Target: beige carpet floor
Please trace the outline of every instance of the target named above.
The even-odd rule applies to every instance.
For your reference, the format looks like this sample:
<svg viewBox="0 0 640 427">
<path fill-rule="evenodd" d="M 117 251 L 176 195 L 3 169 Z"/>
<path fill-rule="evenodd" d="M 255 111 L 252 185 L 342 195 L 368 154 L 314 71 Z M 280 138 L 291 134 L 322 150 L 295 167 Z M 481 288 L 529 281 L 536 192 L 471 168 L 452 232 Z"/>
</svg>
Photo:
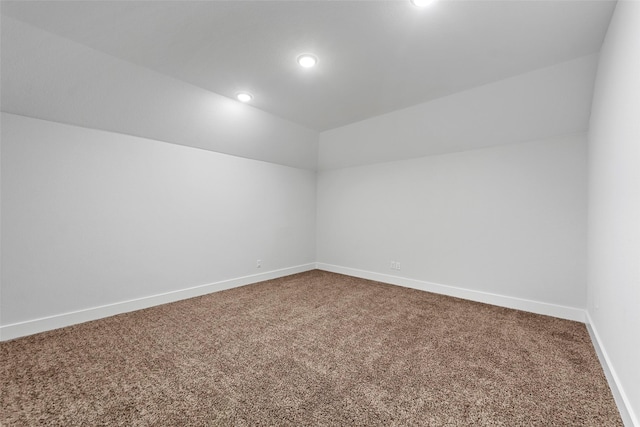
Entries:
<svg viewBox="0 0 640 427">
<path fill-rule="evenodd" d="M 623 425 L 584 324 L 318 271 L 313 271 L 0 343 L 0 424 L 8 426 L 82 426 L 327 425 L 396 426 L 413 425 L 446 426 L 492 425 L 517 426 L 618 426 Z"/>
</svg>

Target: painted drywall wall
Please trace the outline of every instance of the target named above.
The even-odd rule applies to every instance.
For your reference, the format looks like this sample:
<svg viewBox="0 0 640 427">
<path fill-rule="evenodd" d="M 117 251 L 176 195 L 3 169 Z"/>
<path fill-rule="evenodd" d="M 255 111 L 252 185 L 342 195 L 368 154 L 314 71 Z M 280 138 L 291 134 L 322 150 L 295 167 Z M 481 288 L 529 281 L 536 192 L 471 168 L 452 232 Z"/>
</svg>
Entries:
<svg viewBox="0 0 640 427">
<path fill-rule="evenodd" d="M 323 171 L 318 174 L 317 258 L 320 263 L 394 276 L 526 300 L 582 309 L 586 303 L 586 134 L 576 135 L 394 162 Z M 391 269 L 391 261 L 400 262 L 400 270 Z"/>
<path fill-rule="evenodd" d="M 320 170 L 345 167 L 412 158 L 510 143 L 522 142 L 587 131 L 597 59 L 597 55 L 591 55 L 550 67 L 534 71 L 380 116 L 321 133 L 320 137 L 318 165 Z"/>
<path fill-rule="evenodd" d="M 3 326 L 158 294 L 229 279 L 311 263 L 315 260 L 316 175 L 314 171 L 284 166 L 141 138 L 2 113 L 2 159 L 2 295 L 1 322 Z M 261 269 L 256 268 L 257 259 L 263 260 Z"/>
<path fill-rule="evenodd" d="M 588 309 L 591 325 L 596 332 L 629 412 L 628 422 L 640 427 L 640 204 L 640 2 L 619 1 L 602 48 L 595 88 L 589 134 L 589 229 Z"/>
<path fill-rule="evenodd" d="M 2 111 L 32 117 L 137 136 L 301 168 L 316 169 L 318 132 L 314 131 L 230 99 L 132 64 L 2 15 L 2 54 L 1 69 L 2 91 Z"/>
</svg>

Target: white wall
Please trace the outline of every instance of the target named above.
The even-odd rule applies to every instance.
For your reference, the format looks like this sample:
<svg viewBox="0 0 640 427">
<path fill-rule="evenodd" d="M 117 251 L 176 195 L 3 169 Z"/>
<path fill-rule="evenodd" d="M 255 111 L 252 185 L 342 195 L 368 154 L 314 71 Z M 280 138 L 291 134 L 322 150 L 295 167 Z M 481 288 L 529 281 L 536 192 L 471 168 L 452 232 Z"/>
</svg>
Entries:
<svg viewBox="0 0 640 427">
<path fill-rule="evenodd" d="M 137 136 L 301 168 L 316 169 L 318 133 L 238 102 L 116 58 L 2 15 L 2 59 L 1 63 L 2 95 L 2 111 L 15 114 Z"/>
<path fill-rule="evenodd" d="M 598 56 L 589 55 L 325 132 L 320 134 L 318 192 L 318 261 L 326 268 L 353 273 L 482 301 L 565 317 L 583 320 L 586 301 L 586 135 Z M 390 269 L 390 261 L 400 261 L 401 271 Z"/>
<path fill-rule="evenodd" d="M 312 263 L 315 259 L 316 172 L 99 130 L 95 130 L 3 113 L 1 146 L 2 224 L 2 281 L 1 322 L 6 332 L 12 324 L 174 291 L 215 282 Z M 255 268 L 257 258 L 263 261 L 262 269 Z"/>
<path fill-rule="evenodd" d="M 320 134 L 318 169 L 330 169 L 412 158 L 518 142 L 522 142 L 587 131 L 591 99 L 597 61 L 596 54 L 584 57 L 475 88 L 469 90 L 325 132 Z"/>
<path fill-rule="evenodd" d="M 625 402 L 630 414 L 626 414 L 628 426 L 635 419 L 635 425 L 640 426 L 640 126 L 640 2 L 619 1 L 602 48 L 595 89 L 589 135 L 589 227 L 588 312 L 591 323 L 619 389 L 620 399 Z"/>
<path fill-rule="evenodd" d="M 1 267 L 0 334 L 7 338 L 236 285 L 310 268 L 315 258 L 315 175 L 318 133 L 246 105 L 121 60 L 2 15 L 2 158 Z M 255 268 L 257 258 L 263 261 L 262 269 Z"/>
<path fill-rule="evenodd" d="M 586 134 L 571 136 L 387 163 L 319 172 L 318 180 L 318 212 L 317 257 L 319 262 L 339 266 L 522 299 L 582 309 L 585 305 L 586 243 Z M 391 260 L 400 261 L 401 271 L 390 269 Z"/>
</svg>

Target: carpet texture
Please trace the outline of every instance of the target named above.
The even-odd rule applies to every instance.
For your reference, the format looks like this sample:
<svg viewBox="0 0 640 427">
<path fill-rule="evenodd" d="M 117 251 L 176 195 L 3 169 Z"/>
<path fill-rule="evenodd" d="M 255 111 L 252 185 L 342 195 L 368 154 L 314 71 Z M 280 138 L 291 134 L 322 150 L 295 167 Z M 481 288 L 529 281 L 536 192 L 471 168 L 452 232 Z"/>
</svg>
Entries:
<svg viewBox="0 0 640 427">
<path fill-rule="evenodd" d="M 304 273 L 0 343 L 0 424 L 8 426 L 38 425 L 137 426 L 263 425 L 462 426 L 476 425 L 535 426 L 619 426 L 623 425 L 584 324 L 482 304 L 316 270 Z"/>
</svg>

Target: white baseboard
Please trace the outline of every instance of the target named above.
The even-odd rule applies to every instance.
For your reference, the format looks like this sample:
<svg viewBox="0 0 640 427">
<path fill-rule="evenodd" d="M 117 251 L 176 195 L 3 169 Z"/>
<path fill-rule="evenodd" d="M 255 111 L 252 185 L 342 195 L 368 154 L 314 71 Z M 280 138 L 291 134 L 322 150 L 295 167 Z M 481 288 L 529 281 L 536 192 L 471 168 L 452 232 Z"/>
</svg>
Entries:
<svg viewBox="0 0 640 427">
<path fill-rule="evenodd" d="M 640 427 L 640 421 L 634 412 L 628 397 L 622 387 L 618 376 L 603 345 L 599 335 L 588 311 L 586 311 L 586 324 L 595 349 L 598 356 L 614 398 L 618 407 L 620 414 L 625 426 L 630 427 Z"/>
<path fill-rule="evenodd" d="M 50 330 L 133 311 L 199 296 L 219 291 L 246 285 L 315 269 L 315 263 L 301 265 L 212 283 L 135 299 L 51 316 L 0 326 L 0 341 L 4 341 Z"/>
<path fill-rule="evenodd" d="M 356 269 L 322 263 L 315 263 L 318 269 L 391 284 L 460 298 L 494 305 L 509 308 L 581 322 L 585 323 L 585 313 L 584 309 L 553 304 L 473 290 L 413 279 Z"/>
</svg>

